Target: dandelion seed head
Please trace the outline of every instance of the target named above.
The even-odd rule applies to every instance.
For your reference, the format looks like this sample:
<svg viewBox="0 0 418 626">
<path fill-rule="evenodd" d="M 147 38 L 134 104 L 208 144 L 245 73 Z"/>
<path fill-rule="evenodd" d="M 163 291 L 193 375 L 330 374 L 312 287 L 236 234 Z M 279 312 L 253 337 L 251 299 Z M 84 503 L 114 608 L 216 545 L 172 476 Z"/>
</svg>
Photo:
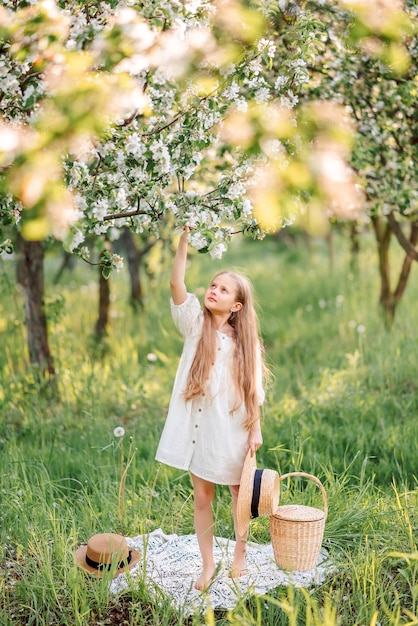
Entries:
<svg viewBox="0 0 418 626">
<path fill-rule="evenodd" d="M 125 430 L 122 426 L 118 426 L 117 428 L 116 426 L 113 432 L 114 436 L 118 438 L 123 437 L 125 434 Z"/>
</svg>

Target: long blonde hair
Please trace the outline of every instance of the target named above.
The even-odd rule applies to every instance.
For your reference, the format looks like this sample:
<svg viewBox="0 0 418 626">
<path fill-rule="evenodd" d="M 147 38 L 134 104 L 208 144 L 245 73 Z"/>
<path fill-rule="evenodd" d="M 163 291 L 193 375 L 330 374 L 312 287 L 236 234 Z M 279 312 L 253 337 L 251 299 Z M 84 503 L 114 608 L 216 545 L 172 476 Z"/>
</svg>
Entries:
<svg viewBox="0 0 418 626">
<path fill-rule="evenodd" d="M 236 286 L 235 300 L 242 304 L 241 310 L 232 313 L 228 321 L 235 331 L 235 335 L 232 374 L 235 387 L 235 401 L 230 413 L 237 410 L 244 400 L 246 410 L 246 428 L 250 429 L 259 417 L 259 399 L 258 394 L 259 368 L 262 367 L 262 375 L 267 371 L 264 362 L 262 347 L 259 336 L 258 320 L 253 301 L 251 284 L 244 276 L 230 271 L 222 271 L 215 276 L 213 280 L 222 275 L 228 275 L 233 279 Z M 204 319 L 201 336 L 198 343 L 195 355 L 189 374 L 184 394 L 186 401 L 202 396 L 205 391 L 212 367 L 215 361 L 216 347 L 216 329 L 213 317 L 210 311 L 204 306 Z"/>
</svg>

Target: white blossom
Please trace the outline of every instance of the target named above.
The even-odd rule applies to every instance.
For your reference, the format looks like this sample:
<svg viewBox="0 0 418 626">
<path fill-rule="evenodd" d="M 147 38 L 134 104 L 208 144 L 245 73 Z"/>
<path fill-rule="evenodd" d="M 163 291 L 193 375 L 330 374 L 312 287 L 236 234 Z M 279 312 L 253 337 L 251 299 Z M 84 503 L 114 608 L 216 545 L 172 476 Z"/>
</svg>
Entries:
<svg viewBox="0 0 418 626">
<path fill-rule="evenodd" d="M 142 157 L 145 151 L 145 147 L 143 141 L 138 133 L 131 133 L 128 137 L 125 143 L 125 148 L 127 152 L 138 158 Z"/>
<path fill-rule="evenodd" d="M 98 223 L 93 226 L 93 233 L 97 235 L 100 235 L 106 233 L 108 229 L 108 225 L 105 223 Z"/>
<path fill-rule="evenodd" d="M 236 100 L 239 94 L 240 90 L 240 88 L 238 84 L 234 81 L 233 83 L 222 92 L 222 96 L 228 100 Z"/>
<path fill-rule="evenodd" d="M 109 203 L 107 199 L 105 198 L 99 198 L 95 204 L 92 211 L 93 215 L 96 219 L 101 220 L 109 213 Z"/>
<path fill-rule="evenodd" d="M 295 107 L 299 100 L 298 96 L 294 94 L 291 90 L 288 90 L 286 96 L 282 96 L 280 99 L 280 103 L 284 106 L 288 108 L 292 108 Z"/>
<path fill-rule="evenodd" d="M 215 244 L 215 246 L 211 249 L 209 253 L 212 259 L 221 259 L 223 255 L 226 251 L 227 247 L 224 243 L 220 242 L 220 243 Z"/>
<path fill-rule="evenodd" d="M 208 245 L 208 241 L 207 240 L 201 233 L 197 232 L 193 232 L 190 236 L 189 239 L 190 245 L 197 250 L 199 250 L 204 248 Z"/>
<path fill-rule="evenodd" d="M 220 113 L 218 112 L 213 112 L 211 111 L 206 113 L 202 111 L 198 111 L 198 117 L 201 121 L 204 129 L 208 129 L 213 127 L 218 121 L 220 118 Z"/>
<path fill-rule="evenodd" d="M 112 257 L 112 261 L 117 271 L 120 271 L 123 267 L 124 263 L 123 258 L 116 254 L 113 254 Z"/>
<path fill-rule="evenodd" d="M 248 217 L 251 215 L 252 215 L 253 209 L 251 201 L 247 198 L 245 199 L 244 200 L 242 206 L 242 215 L 247 218 Z"/>
<path fill-rule="evenodd" d="M 77 229 L 72 234 L 72 239 L 69 245 L 68 246 L 68 250 L 71 254 L 75 249 L 79 247 L 81 243 L 83 243 L 85 239 L 85 235 L 84 234 L 81 230 Z"/>
<path fill-rule="evenodd" d="M 262 71 L 262 67 L 261 60 L 259 59 L 254 59 L 248 64 L 248 68 L 250 72 L 254 73 L 255 75 L 259 75 Z"/>
<path fill-rule="evenodd" d="M 127 208 L 128 204 L 128 199 L 127 197 L 128 193 L 126 189 L 122 187 L 118 189 L 116 196 L 116 204 L 119 211 L 120 211 Z"/>
<path fill-rule="evenodd" d="M 137 183 L 145 181 L 147 177 L 146 173 L 142 167 L 134 167 L 129 170 L 129 177 Z"/>
<path fill-rule="evenodd" d="M 201 1 L 203 0 L 187 0 L 185 4 L 185 8 L 187 12 L 192 13 L 190 14 L 195 15 L 204 4 L 205 3 Z"/>
<path fill-rule="evenodd" d="M 288 81 L 288 78 L 282 75 L 279 75 L 276 80 L 274 86 L 275 89 L 279 91 Z"/>
<path fill-rule="evenodd" d="M 35 92 L 35 89 L 33 85 L 29 85 L 25 90 L 23 94 L 23 99 L 26 104 L 27 101 Z"/>
<path fill-rule="evenodd" d="M 259 42 L 257 46 L 258 50 L 261 51 L 266 48 L 268 49 L 268 56 L 272 58 L 274 58 L 276 53 L 276 45 L 273 41 L 266 39 L 262 38 Z"/>
<path fill-rule="evenodd" d="M 254 96 L 257 103 L 260 103 L 267 102 L 271 97 L 270 89 L 266 87 L 262 87 L 262 88 L 256 91 Z"/>
<path fill-rule="evenodd" d="M 263 142 L 262 147 L 265 154 L 271 158 L 277 159 L 277 157 L 286 155 L 286 151 L 285 147 L 281 141 L 277 139 L 270 138 Z"/>
<path fill-rule="evenodd" d="M 158 162 L 162 173 L 168 173 L 170 170 L 170 166 L 171 162 L 169 152 L 167 146 L 160 140 L 159 140 L 152 143 L 150 147 L 154 160 Z"/>
<path fill-rule="evenodd" d="M 232 184 L 229 189 L 226 195 L 228 198 L 232 199 L 236 199 L 242 197 L 245 193 L 246 190 L 244 184 L 240 182 L 235 182 L 237 183 Z"/>
<path fill-rule="evenodd" d="M 248 102 L 243 98 L 236 100 L 236 106 L 237 110 L 245 113 L 248 109 Z"/>
<path fill-rule="evenodd" d="M 115 161 L 119 168 L 124 167 L 125 165 L 125 156 L 121 150 L 119 153 L 118 151 L 114 157 Z"/>
<path fill-rule="evenodd" d="M 177 215 L 178 213 L 178 209 L 175 203 L 171 201 L 167 201 L 165 204 L 167 210 L 170 211 L 173 215 Z"/>
<path fill-rule="evenodd" d="M 220 70 L 220 74 L 225 77 L 229 76 L 235 73 L 236 72 L 236 68 L 235 64 L 230 64 L 226 66 L 221 68 Z"/>
</svg>

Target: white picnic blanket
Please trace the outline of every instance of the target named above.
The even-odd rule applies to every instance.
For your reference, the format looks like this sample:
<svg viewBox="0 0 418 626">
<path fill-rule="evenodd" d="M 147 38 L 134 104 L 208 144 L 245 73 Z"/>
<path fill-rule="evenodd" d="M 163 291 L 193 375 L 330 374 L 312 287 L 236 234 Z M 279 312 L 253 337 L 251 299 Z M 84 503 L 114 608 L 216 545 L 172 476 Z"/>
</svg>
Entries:
<svg viewBox="0 0 418 626">
<path fill-rule="evenodd" d="M 321 584 L 328 573 L 334 569 L 326 550 L 322 547 L 316 568 L 306 572 L 286 572 L 277 567 L 271 543 L 265 545 L 247 542 L 247 562 L 248 574 L 239 578 L 232 579 L 228 575 L 232 562 L 235 542 L 221 537 L 216 537 L 214 543 L 215 562 L 219 564 L 219 574 L 206 592 L 201 593 L 194 588 L 194 582 L 200 573 L 201 559 L 196 535 L 166 535 L 160 528 L 148 534 L 126 539 L 128 544 L 141 552 L 142 557 L 139 563 L 127 573 L 122 573 L 110 583 L 110 592 L 116 595 L 135 583 L 135 577 L 143 577 L 155 595 L 162 592 L 169 600 L 172 606 L 188 615 L 198 610 L 205 610 L 209 603 L 212 608 L 233 609 L 239 600 L 248 595 L 263 594 L 280 586 L 289 585 L 300 587 L 309 587 Z"/>
</svg>

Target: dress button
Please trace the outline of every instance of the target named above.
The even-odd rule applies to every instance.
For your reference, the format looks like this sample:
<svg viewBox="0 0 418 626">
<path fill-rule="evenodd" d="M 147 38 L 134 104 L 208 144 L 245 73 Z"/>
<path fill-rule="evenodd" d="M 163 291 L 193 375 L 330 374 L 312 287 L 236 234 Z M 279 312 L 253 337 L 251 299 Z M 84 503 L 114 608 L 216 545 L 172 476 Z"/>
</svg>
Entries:
<svg viewBox="0 0 418 626">
<path fill-rule="evenodd" d="M 192 443 L 195 444 L 195 440 L 193 440 Z"/>
<path fill-rule="evenodd" d="M 198 428 L 198 425 L 196 423 L 195 428 Z"/>
<path fill-rule="evenodd" d="M 200 412 L 203 410 L 200 408 L 197 410 Z"/>
</svg>

